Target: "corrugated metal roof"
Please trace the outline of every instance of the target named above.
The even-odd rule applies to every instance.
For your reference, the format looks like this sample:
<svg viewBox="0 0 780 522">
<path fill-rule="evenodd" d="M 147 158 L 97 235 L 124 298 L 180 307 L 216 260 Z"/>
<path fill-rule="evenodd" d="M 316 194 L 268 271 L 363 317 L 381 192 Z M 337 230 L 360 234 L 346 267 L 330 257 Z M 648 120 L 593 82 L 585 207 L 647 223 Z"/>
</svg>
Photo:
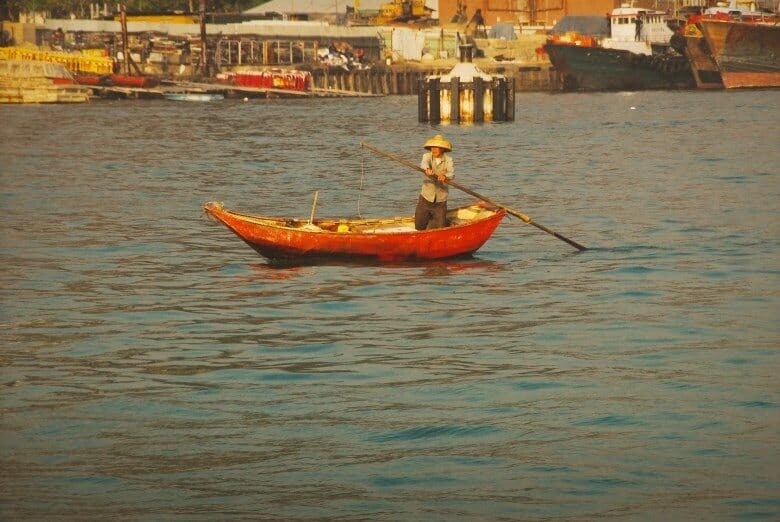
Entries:
<svg viewBox="0 0 780 522">
<path fill-rule="evenodd" d="M 290 22 L 261 20 L 252 22 L 229 24 L 206 24 L 207 33 L 212 36 L 216 34 L 233 35 L 255 34 L 286 38 L 377 38 L 377 28 L 372 26 L 358 27 L 338 26 L 320 22 Z M 91 32 L 121 32 L 121 25 L 119 21 L 97 20 L 48 19 L 43 25 L 52 30 L 59 27 L 68 32 L 82 31 Z M 174 35 L 200 35 L 200 28 L 198 24 L 161 23 L 147 22 L 127 22 L 129 33 L 152 32 L 158 32 Z"/>
<path fill-rule="evenodd" d="M 273 0 L 245 11 L 244 14 L 262 14 L 268 12 L 285 13 L 314 13 L 341 14 L 345 13 L 347 6 L 354 7 L 354 0 Z M 381 4 L 388 2 L 392 0 L 359 0 L 359 10 L 378 10 Z"/>
</svg>

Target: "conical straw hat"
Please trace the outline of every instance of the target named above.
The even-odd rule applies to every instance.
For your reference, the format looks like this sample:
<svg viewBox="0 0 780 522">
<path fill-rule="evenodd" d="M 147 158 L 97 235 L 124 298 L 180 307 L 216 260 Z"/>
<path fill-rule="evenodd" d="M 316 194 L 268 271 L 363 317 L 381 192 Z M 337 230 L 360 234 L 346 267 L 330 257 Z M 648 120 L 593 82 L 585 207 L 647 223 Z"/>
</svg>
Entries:
<svg viewBox="0 0 780 522">
<path fill-rule="evenodd" d="M 424 148 L 429 150 L 433 147 L 439 147 L 448 152 L 452 150 L 452 146 L 450 141 L 446 140 L 443 136 L 439 134 L 425 142 Z"/>
</svg>

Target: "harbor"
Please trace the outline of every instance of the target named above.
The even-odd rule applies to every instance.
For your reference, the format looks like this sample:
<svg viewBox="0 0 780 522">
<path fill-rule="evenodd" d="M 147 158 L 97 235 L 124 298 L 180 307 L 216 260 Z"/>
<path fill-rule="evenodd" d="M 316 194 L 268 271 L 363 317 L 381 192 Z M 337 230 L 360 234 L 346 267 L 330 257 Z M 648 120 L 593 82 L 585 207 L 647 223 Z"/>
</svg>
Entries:
<svg viewBox="0 0 780 522">
<path fill-rule="evenodd" d="M 315 97 L 354 97 L 400 95 L 418 95 L 421 83 L 430 76 L 449 72 L 449 67 L 456 62 L 448 61 L 429 67 L 407 64 L 348 72 L 323 68 L 318 68 L 311 71 L 312 84 L 310 89 L 303 91 L 297 91 L 286 89 L 258 88 L 231 86 L 214 82 L 199 82 L 183 80 L 169 80 L 156 87 L 90 86 L 97 97 L 121 97 L 134 99 L 149 98 L 162 98 L 166 93 L 175 92 L 210 93 L 221 93 L 227 97 L 250 98 L 283 97 L 298 98 Z M 522 92 L 541 92 L 557 89 L 557 76 L 553 69 L 538 67 L 491 67 L 496 71 L 502 71 L 510 77 L 516 90 Z"/>
<path fill-rule="evenodd" d="M 655 0 L 615 17 L 601 0 L 530 2 L 439 3 L 440 26 L 423 0 L 360 6 L 310 3 L 331 20 L 301 20 L 301 2 L 268 1 L 279 20 L 244 19 L 219 13 L 127 14 L 126 32 L 112 7 L 73 2 L 74 19 L 65 10 L 0 27 L 0 200 L 5 218 L 0 225 L 0 520 L 49 520 L 369 522 L 780 520 L 780 385 L 780 197 L 780 92 L 773 84 L 772 24 L 701 11 L 678 26 L 668 44 L 637 39 L 656 27 Z M 604 28 L 620 25 L 630 36 L 589 34 L 579 17 L 588 14 Z M 561 46 L 566 64 L 553 65 L 546 44 Z"/>
<path fill-rule="evenodd" d="M 73 76 L 73 83 L 89 86 L 94 97 L 156 98 L 191 93 L 191 99 L 224 97 L 352 97 L 420 94 L 433 77 L 448 75 L 463 57 L 460 49 L 470 48 L 468 60 L 488 77 L 504 77 L 511 92 L 766 87 L 780 86 L 780 27 L 775 14 L 741 9 L 738 0 L 731 0 L 732 6 L 715 8 L 674 21 L 663 11 L 624 6 L 611 10 L 605 27 L 600 16 L 565 18 L 551 29 L 535 30 L 499 23 L 479 33 L 451 24 L 438 27 L 358 26 L 335 27 L 327 23 L 265 20 L 248 23 L 207 24 L 205 13 L 197 17 L 200 23 L 161 23 L 128 15 L 123 5 L 118 20 L 47 20 L 41 25 L 3 23 L 3 35 L 23 35 L 45 45 L 0 46 L 0 60 L 49 62 L 65 66 Z M 762 49 L 762 54 L 745 62 L 744 49 Z M 2 99 L 35 99 L 12 93 Z M 713 53 L 702 52 L 702 40 Z M 53 83 L 64 84 L 62 75 Z M 260 85 L 260 75 L 268 80 Z M 744 71 L 747 62 L 752 70 Z"/>
<path fill-rule="evenodd" d="M 219 92 L 228 97 L 269 97 L 279 96 L 302 97 L 335 97 L 377 95 L 415 95 L 419 93 L 420 86 L 429 76 L 446 74 L 461 60 L 458 56 L 450 58 L 430 58 L 423 61 L 402 60 L 388 63 L 381 61 L 370 66 L 351 69 L 319 63 L 308 63 L 288 65 L 224 66 L 223 71 L 275 71 L 280 74 L 305 72 L 310 78 L 308 89 L 291 89 L 267 87 L 257 88 L 219 82 L 217 74 L 208 77 L 195 73 L 193 65 L 183 65 L 177 69 L 181 74 L 167 74 L 162 64 L 149 60 L 135 71 L 126 69 L 125 76 L 149 77 L 160 81 L 152 86 L 96 80 L 88 84 L 97 97 L 158 98 L 171 91 L 202 92 Z M 516 92 L 534 92 L 555 91 L 559 89 L 559 77 L 549 63 L 536 58 L 535 48 L 543 41 L 538 36 L 525 45 L 524 56 L 533 55 L 532 59 L 514 59 L 498 62 L 492 58 L 473 58 L 474 63 L 488 74 L 505 76 L 510 79 L 512 87 Z M 64 62 L 78 71 L 84 67 L 76 60 L 63 60 L 62 53 L 38 52 L 0 47 L 0 60 L 14 60 L 32 58 L 39 61 Z M 99 72 L 91 73 L 96 78 L 108 76 L 124 66 L 106 60 L 101 64 L 91 57 L 88 62 L 89 67 L 96 67 Z M 506 50 L 506 45 L 498 49 L 492 49 L 487 41 L 482 43 L 481 52 Z"/>
<path fill-rule="evenodd" d="M 382 27 L 335 27 L 324 23 L 257 21 L 250 24 L 205 24 L 203 15 L 200 24 L 164 24 L 135 17 L 123 11 L 117 20 L 46 20 L 44 25 L 4 24 L 4 29 L 16 36 L 15 40 L 27 38 L 33 43 L 0 48 L 0 59 L 49 61 L 65 65 L 77 78 L 92 75 L 95 79 L 88 82 L 97 97 L 153 98 L 163 96 L 171 90 L 220 93 L 227 97 L 260 97 L 288 95 L 292 97 L 417 95 L 427 77 L 446 73 L 460 61 L 459 47 L 467 43 L 474 48 L 473 60 L 486 74 L 509 77 L 513 90 L 528 92 L 557 90 L 558 77 L 538 50 L 545 37 L 534 30 L 517 35 L 467 35 L 461 26 L 420 28 L 388 26 Z M 302 72 L 311 76 L 307 89 L 280 89 L 267 85 L 255 90 L 245 85 L 226 85 L 219 77 L 249 71 Z M 155 85 L 122 84 L 116 81 L 106 82 L 104 77 L 117 75 L 155 78 Z M 411 46 L 405 42 L 412 39 L 421 42 Z"/>
</svg>

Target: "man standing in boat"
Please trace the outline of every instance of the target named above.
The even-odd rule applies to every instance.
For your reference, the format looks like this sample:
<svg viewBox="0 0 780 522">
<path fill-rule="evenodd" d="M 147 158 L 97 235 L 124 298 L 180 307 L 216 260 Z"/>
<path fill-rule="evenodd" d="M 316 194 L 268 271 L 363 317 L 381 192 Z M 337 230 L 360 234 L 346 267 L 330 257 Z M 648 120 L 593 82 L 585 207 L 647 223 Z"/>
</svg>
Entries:
<svg viewBox="0 0 780 522">
<path fill-rule="evenodd" d="M 454 177 L 454 163 L 451 157 L 446 153 L 452 150 L 452 144 L 441 135 L 437 135 L 425 142 L 424 146 L 429 152 L 424 154 L 421 163 L 421 167 L 426 174 L 419 197 L 415 213 L 415 230 L 424 230 L 430 228 L 442 228 L 446 226 L 447 199 L 449 190 L 446 181 Z"/>
</svg>

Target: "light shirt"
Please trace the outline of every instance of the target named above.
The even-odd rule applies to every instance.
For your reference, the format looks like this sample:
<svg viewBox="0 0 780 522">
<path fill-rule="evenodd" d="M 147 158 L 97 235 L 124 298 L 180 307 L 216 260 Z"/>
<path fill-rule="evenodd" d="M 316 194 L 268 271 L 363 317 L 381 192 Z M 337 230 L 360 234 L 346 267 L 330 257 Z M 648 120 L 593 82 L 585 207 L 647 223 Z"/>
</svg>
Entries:
<svg viewBox="0 0 780 522">
<path fill-rule="evenodd" d="M 454 178 L 454 164 L 452 158 L 444 152 L 439 158 L 434 158 L 430 152 L 426 152 L 423 156 L 420 167 L 424 169 L 432 168 L 436 175 L 441 174 L 445 175 L 448 179 Z M 426 175 L 421 190 L 421 194 L 428 202 L 443 202 L 447 200 L 448 196 L 448 185 L 439 182 Z"/>
</svg>

